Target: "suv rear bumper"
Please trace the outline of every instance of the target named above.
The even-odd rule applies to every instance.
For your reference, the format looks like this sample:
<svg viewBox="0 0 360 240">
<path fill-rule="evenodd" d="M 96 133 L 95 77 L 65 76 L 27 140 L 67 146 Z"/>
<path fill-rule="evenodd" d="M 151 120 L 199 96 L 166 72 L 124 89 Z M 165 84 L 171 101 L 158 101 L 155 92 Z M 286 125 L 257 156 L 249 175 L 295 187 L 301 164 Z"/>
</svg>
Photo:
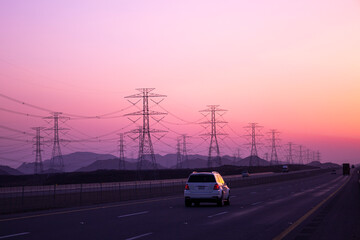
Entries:
<svg viewBox="0 0 360 240">
<path fill-rule="evenodd" d="M 186 190 L 185 189 L 184 194 L 185 200 L 189 200 L 193 202 L 215 202 L 222 197 L 222 191 L 220 190 L 215 190 L 211 192 L 207 193 L 190 193 L 190 191 Z"/>
<path fill-rule="evenodd" d="M 213 203 L 214 201 L 214 203 L 219 201 L 220 197 L 216 196 L 214 196 L 210 198 L 195 198 L 185 197 L 186 202 L 187 201 L 194 202 L 209 202 Z"/>
</svg>

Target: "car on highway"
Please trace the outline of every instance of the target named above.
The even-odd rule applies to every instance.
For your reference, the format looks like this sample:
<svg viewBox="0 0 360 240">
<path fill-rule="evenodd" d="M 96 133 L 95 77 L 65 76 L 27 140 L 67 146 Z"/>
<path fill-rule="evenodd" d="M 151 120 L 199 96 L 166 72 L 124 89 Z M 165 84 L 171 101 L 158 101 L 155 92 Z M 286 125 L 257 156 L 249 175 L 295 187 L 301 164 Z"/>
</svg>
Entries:
<svg viewBox="0 0 360 240">
<path fill-rule="evenodd" d="M 213 202 L 217 204 L 217 206 L 230 205 L 230 189 L 225 182 L 222 177 L 218 172 L 212 171 L 214 172 L 194 172 L 190 174 L 186 183 L 184 191 L 185 205 L 186 207 L 190 207 L 193 203 L 197 206 L 202 202 Z"/>
<path fill-rule="evenodd" d="M 350 164 L 348 163 L 343 163 L 343 175 L 350 175 Z"/>
<path fill-rule="evenodd" d="M 248 171 L 247 170 L 243 170 L 245 171 L 242 171 L 242 177 L 249 177 L 250 175 Z"/>
<path fill-rule="evenodd" d="M 289 169 L 287 165 L 283 165 L 282 168 L 282 172 L 288 172 L 289 170 Z"/>
</svg>

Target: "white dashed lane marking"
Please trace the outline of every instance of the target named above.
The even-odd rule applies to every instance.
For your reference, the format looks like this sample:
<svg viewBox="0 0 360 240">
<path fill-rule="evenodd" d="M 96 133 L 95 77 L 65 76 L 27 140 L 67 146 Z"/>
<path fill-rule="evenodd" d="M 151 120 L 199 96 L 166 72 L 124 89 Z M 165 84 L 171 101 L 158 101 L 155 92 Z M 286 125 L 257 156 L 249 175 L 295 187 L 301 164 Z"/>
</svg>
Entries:
<svg viewBox="0 0 360 240">
<path fill-rule="evenodd" d="M 208 218 L 212 218 L 213 217 L 222 215 L 227 213 L 229 212 L 224 211 L 226 212 L 222 212 L 212 215 L 208 216 Z"/>
<path fill-rule="evenodd" d="M 30 234 L 30 232 L 24 232 L 22 233 L 12 234 L 10 235 L 0 236 L 0 239 L 4 239 L 18 236 Z"/>
<path fill-rule="evenodd" d="M 129 214 L 123 215 L 118 216 L 118 218 L 121 218 L 133 216 L 145 214 L 149 212 L 150 211 L 144 211 L 142 212 L 133 213 Z"/>
<path fill-rule="evenodd" d="M 128 238 L 125 240 L 133 240 L 138 239 L 143 237 L 148 236 L 154 233 L 150 232 L 148 233 L 143 234 Z"/>
</svg>

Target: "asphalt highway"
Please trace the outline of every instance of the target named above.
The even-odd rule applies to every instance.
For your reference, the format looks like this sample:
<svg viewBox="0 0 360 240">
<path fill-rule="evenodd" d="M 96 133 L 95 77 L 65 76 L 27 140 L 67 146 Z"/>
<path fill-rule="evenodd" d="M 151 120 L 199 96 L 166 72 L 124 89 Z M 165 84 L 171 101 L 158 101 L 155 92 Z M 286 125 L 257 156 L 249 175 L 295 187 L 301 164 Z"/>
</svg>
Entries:
<svg viewBox="0 0 360 240">
<path fill-rule="evenodd" d="M 290 234 L 285 239 L 291 239 L 302 240 L 300 239 L 314 240 L 329 239 L 360 240 L 360 177 L 355 171 L 348 183 L 336 196 L 326 203 L 315 213 L 311 216 Z"/>
<path fill-rule="evenodd" d="M 330 196 L 342 195 L 347 186 L 351 184 L 350 177 L 340 175 L 339 171 L 335 175 L 328 173 L 302 179 L 240 188 L 231 189 L 231 206 L 218 207 L 214 204 L 202 204 L 198 207 L 185 208 L 183 195 L 164 198 L 158 198 L 89 207 L 46 211 L 0 216 L 0 239 L 126 239 L 130 240 L 137 239 L 244 239 L 273 239 L 288 229 L 298 220 Z M 301 237 L 301 228 L 306 227 L 308 219 L 297 228 L 286 235 L 287 239 Z M 326 239 L 338 239 L 331 237 Z M 332 205 L 340 204 L 336 202 Z"/>
</svg>

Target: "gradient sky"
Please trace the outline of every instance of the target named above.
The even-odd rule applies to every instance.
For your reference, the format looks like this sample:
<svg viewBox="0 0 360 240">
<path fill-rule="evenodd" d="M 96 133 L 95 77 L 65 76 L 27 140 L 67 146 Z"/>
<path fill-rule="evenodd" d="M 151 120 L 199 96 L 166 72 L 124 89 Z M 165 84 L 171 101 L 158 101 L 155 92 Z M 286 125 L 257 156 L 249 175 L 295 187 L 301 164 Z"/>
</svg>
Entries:
<svg viewBox="0 0 360 240">
<path fill-rule="evenodd" d="M 56 111 L 84 115 L 97 115 L 125 108 L 131 105 L 123 97 L 136 93 L 135 88 L 154 87 L 156 93 L 168 95 L 161 105 L 171 113 L 188 121 L 195 121 L 201 118 L 200 110 L 211 104 L 217 104 L 229 111 L 223 116 L 230 126 L 223 129 L 230 137 L 221 142 L 221 153 L 233 155 L 240 146 L 243 158 L 249 154 L 244 126 L 251 122 L 256 122 L 263 126 L 261 155 L 268 151 L 267 131 L 273 128 L 280 130 L 281 145 L 290 141 L 315 151 L 320 150 L 322 162 L 331 161 L 340 163 L 344 161 L 360 162 L 360 1 L 353 0 L 288 1 L 284 0 L 224 1 L 32 1 L 4 0 L 0 2 L 0 93 L 33 104 Z M 130 123 L 127 117 L 112 119 L 84 120 L 69 120 L 64 127 L 74 128 L 64 138 L 81 139 L 91 136 L 98 136 L 120 128 Z M 192 153 L 207 154 L 208 141 L 197 147 L 203 140 L 196 134 L 203 129 L 199 124 L 177 125 L 184 122 L 170 115 L 165 118 L 164 126 L 157 124 L 157 128 L 195 135 L 191 140 Z M 20 143 L 0 139 L 0 164 L 20 165 L 4 158 L 33 161 L 31 144 L 21 147 L 21 153 L 6 153 L 18 148 Z M 1 112 L 0 125 L 31 132 L 30 126 L 50 126 L 42 119 Z M 64 153 L 81 150 L 116 153 L 116 134 L 107 136 L 109 142 L 70 144 L 63 148 Z M 170 131 L 162 142 L 154 141 L 155 151 L 162 154 L 175 152 L 176 134 Z M 49 115 L 43 112 L 0 98 L 0 107 L 33 114 Z M 127 156 L 136 156 L 136 143 L 128 138 Z M 0 128 L 0 134 L 4 136 L 29 137 Z M 44 146 L 44 159 L 51 153 L 51 146 Z M 121 113 L 135 112 L 138 108 L 131 108 Z"/>
</svg>

